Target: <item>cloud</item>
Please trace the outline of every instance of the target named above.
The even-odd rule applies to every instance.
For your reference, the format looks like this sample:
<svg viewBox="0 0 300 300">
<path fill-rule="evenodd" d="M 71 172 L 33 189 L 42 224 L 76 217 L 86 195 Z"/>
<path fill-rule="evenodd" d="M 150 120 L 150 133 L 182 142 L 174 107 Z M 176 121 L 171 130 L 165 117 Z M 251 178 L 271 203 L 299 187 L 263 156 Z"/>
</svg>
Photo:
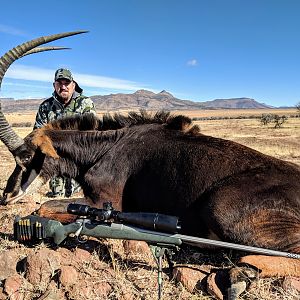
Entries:
<svg viewBox="0 0 300 300">
<path fill-rule="evenodd" d="M 139 83 L 132 81 L 121 79 L 102 76 L 77 73 L 74 72 L 73 75 L 75 79 L 81 86 L 97 88 L 102 88 L 119 90 L 123 90 L 134 91 L 140 89 L 146 89 L 148 88 Z M 47 82 L 52 83 L 55 70 L 50 69 L 46 69 L 35 67 L 16 64 L 11 67 L 7 72 L 5 76 L 6 78 L 36 81 Z"/>
<path fill-rule="evenodd" d="M 189 66 L 197 66 L 198 65 L 198 61 L 196 59 L 192 59 L 188 61 L 187 64 Z"/>
<path fill-rule="evenodd" d="M 6 82 L 5 85 L 9 87 L 17 87 L 15 86 L 22 88 L 40 89 L 49 89 L 49 87 L 48 86 L 44 86 L 39 84 L 31 84 L 16 82 Z"/>
<path fill-rule="evenodd" d="M 27 34 L 23 31 L 17 28 L 11 27 L 12 26 L 7 26 L 3 24 L 0 24 L 0 32 L 12 35 L 21 36 L 26 36 Z"/>
</svg>

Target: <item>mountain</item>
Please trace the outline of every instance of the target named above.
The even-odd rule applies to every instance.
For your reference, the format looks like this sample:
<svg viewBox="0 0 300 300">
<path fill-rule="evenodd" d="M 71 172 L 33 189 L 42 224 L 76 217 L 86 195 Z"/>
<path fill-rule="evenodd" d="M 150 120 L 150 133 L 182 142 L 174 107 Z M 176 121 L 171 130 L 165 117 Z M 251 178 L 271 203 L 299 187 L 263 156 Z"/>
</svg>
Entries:
<svg viewBox="0 0 300 300">
<path fill-rule="evenodd" d="M 232 98 L 230 99 L 217 99 L 210 101 L 202 102 L 202 106 L 203 104 L 207 109 L 208 107 L 215 108 L 233 108 L 238 109 L 238 108 L 242 109 L 246 108 L 250 109 L 250 108 L 254 109 L 269 108 L 274 108 L 274 107 L 267 105 L 263 103 L 260 103 L 253 99 L 249 98 Z"/>
<path fill-rule="evenodd" d="M 155 93 L 145 90 L 139 90 L 132 94 L 113 94 L 102 96 L 91 96 L 98 110 L 131 109 L 139 109 L 139 108 L 155 110 L 163 109 L 168 110 L 188 110 L 205 109 L 212 108 L 210 109 L 229 108 L 272 108 L 272 107 L 262 103 L 260 103 L 250 98 L 217 99 L 212 101 L 200 102 L 196 102 L 189 100 L 182 100 L 175 97 L 170 93 L 164 90 L 159 93 Z"/>
<path fill-rule="evenodd" d="M 0 98 L 0 101 L 3 112 L 10 112 L 8 113 L 16 112 L 33 111 L 37 111 L 39 104 L 45 99 L 29 99 L 15 100 L 12 98 L 7 99 L 3 101 L 3 98 Z"/>
<path fill-rule="evenodd" d="M 101 110 L 129 109 L 136 109 L 161 110 L 163 109 L 168 110 L 195 109 L 202 109 L 201 103 L 191 101 L 187 100 L 180 100 L 164 90 L 159 93 L 154 93 L 150 91 L 144 90 L 139 90 L 132 94 L 113 94 L 102 96 L 93 96 L 91 97 L 94 102 L 96 106 L 96 109 Z"/>
<path fill-rule="evenodd" d="M 246 108 L 273 108 L 271 106 L 258 102 L 253 99 L 249 98 L 216 99 L 211 101 L 200 102 L 196 102 L 189 100 L 182 100 L 175 97 L 170 93 L 164 90 L 158 93 L 156 93 L 146 90 L 139 90 L 131 94 L 124 94 L 122 93 L 106 95 L 96 95 L 91 97 L 95 104 L 96 110 L 101 111 L 128 110 L 144 109 L 149 110 L 187 110 L 210 109 L 220 109 L 225 108 L 229 109 Z M 20 100 L 0 99 L 4 113 L 5 112 L 36 111 L 39 104 L 45 99 L 26 99 Z"/>
</svg>

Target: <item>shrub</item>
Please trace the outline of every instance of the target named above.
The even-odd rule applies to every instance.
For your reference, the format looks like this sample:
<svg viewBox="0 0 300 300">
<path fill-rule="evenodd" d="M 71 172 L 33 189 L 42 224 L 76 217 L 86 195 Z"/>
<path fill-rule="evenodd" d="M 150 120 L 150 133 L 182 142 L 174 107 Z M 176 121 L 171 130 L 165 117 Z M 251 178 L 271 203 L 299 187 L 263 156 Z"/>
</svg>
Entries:
<svg viewBox="0 0 300 300">
<path fill-rule="evenodd" d="M 280 116 L 276 114 L 262 114 L 261 118 L 260 119 L 261 124 L 264 125 L 264 126 L 269 124 L 270 123 L 274 123 L 274 128 L 278 128 L 282 127 L 283 124 L 287 121 L 288 117 L 284 115 L 282 116 Z"/>
<path fill-rule="evenodd" d="M 11 126 L 14 127 L 33 127 L 33 124 L 30 122 L 20 122 L 18 123 L 12 123 Z"/>
</svg>

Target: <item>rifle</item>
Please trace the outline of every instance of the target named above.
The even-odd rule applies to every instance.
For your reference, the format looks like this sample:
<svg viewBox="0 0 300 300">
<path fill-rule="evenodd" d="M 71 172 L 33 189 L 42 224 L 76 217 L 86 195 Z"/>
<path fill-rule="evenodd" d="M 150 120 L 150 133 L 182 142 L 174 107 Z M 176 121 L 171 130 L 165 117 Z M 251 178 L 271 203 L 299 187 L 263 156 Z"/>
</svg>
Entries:
<svg viewBox="0 0 300 300">
<path fill-rule="evenodd" d="M 65 225 L 58 221 L 33 215 L 21 218 L 17 216 L 14 222 L 14 236 L 16 240 L 25 243 L 32 243 L 47 239 L 51 237 L 56 245 L 61 244 L 69 235 L 73 234 L 80 242 L 80 236 L 90 236 L 100 238 L 104 238 L 146 241 L 149 245 L 157 263 L 158 267 L 158 297 L 160 300 L 162 282 L 161 278 L 162 270 L 162 258 L 165 253 L 168 259 L 173 252 L 172 251 L 184 243 L 194 246 L 207 245 L 228 248 L 261 254 L 279 256 L 294 258 L 300 258 L 300 254 L 291 253 L 231 243 L 184 235 L 176 233 L 181 229 L 178 217 L 155 213 L 133 212 L 122 212 L 114 210 L 110 202 L 103 204 L 103 209 L 94 208 L 86 205 L 72 203 L 68 205 L 67 210 L 70 214 L 78 215 L 79 217 L 75 222 Z"/>
<path fill-rule="evenodd" d="M 21 218 L 17 216 L 14 223 L 14 236 L 16 240 L 26 243 L 34 243 L 51 237 L 56 245 L 61 244 L 71 233 L 78 237 L 83 235 L 104 238 L 138 240 L 142 240 L 150 243 L 179 246 L 183 243 L 178 237 L 172 237 L 171 233 L 176 233 L 180 228 L 178 217 L 155 213 L 145 213 L 141 212 L 135 213 L 130 213 L 115 211 L 112 207 L 111 203 L 104 203 L 103 209 L 99 209 L 85 205 L 70 203 L 67 208 L 68 213 L 80 216 L 75 222 L 65 225 L 58 221 L 33 215 Z M 126 223 L 132 225 L 125 225 Z M 138 227 L 133 226 L 138 225 Z"/>
</svg>

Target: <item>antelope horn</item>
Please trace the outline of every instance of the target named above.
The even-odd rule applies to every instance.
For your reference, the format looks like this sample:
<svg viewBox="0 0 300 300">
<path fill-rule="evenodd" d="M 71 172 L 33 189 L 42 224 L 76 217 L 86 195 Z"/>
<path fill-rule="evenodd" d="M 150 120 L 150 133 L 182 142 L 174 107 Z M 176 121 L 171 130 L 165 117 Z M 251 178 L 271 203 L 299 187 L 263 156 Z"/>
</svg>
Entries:
<svg viewBox="0 0 300 300">
<path fill-rule="evenodd" d="M 21 57 L 34 53 L 51 50 L 56 50 L 67 49 L 63 47 L 37 47 L 43 44 L 51 42 L 58 39 L 87 32 L 82 30 L 83 31 L 79 31 L 69 32 L 63 33 L 40 37 L 24 43 L 13 48 L 3 55 L 0 59 L 0 88 L 5 73 L 11 64 L 15 61 Z M 15 133 L 9 124 L 2 112 L 0 102 L 0 140 L 6 145 L 10 152 L 14 153 L 13 152 L 24 143 L 24 140 Z"/>
<path fill-rule="evenodd" d="M 59 50 L 72 49 L 67 47 L 51 46 L 47 46 L 49 47 L 37 47 L 28 51 L 24 54 L 21 56 L 23 57 L 31 54 L 40 52 L 56 50 Z"/>
</svg>

